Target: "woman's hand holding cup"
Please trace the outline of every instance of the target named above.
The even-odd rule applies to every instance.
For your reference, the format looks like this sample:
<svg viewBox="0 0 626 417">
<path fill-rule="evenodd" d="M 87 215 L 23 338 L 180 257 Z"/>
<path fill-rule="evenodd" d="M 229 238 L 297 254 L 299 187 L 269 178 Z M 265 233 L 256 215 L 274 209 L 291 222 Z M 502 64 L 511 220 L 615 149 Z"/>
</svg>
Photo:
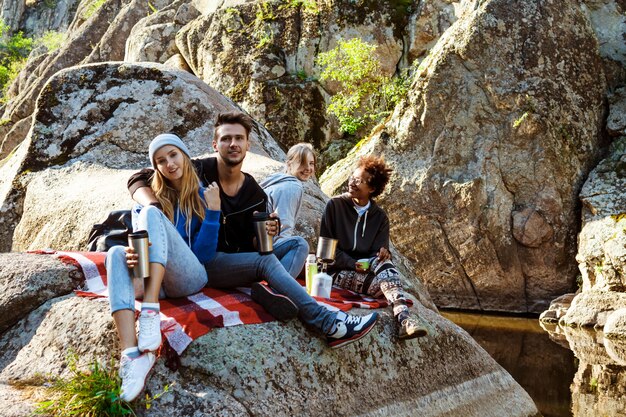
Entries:
<svg viewBox="0 0 626 417">
<path fill-rule="evenodd" d="M 355 264 L 355 268 L 357 272 L 368 272 L 370 268 L 370 260 L 367 258 L 362 258 L 364 259 L 359 259 Z"/>
<path fill-rule="evenodd" d="M 138 255 L 134 250 L 132 247 L 125 247 L 127 265 L 129 269 L 132 269 L 137 265 L 138 261 Z"/>
<path fill-rule="evenodd" d="M 127 265 L 129 269 L 133 269 L 138 263 L 138 260 L 139 256 L 132 247 L 127 246 L 125 248 Z M 151 242 L 148 242 L 148 246 L 151 246 Z"/>
</svg>

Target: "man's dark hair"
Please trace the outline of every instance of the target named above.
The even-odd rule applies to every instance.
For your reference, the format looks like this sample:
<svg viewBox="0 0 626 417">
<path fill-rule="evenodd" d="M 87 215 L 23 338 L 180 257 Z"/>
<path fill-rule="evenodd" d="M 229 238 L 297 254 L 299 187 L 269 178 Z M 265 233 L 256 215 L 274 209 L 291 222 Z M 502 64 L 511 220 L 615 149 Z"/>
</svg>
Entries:
<svg viewBox="0 0 626 417">
<path fill-rule="evenodd" d="M 239 124 L 245 128 L 247 135 L 248 140 L 250 133 L 253 130 L 254 123 L 251 117 L 244 113 L 240 112 L 226 112 L 224 113 L 219 113 L 215 122 L 214 129 L 215 130 L 214 137 L 215 137 L 218 127 L 225 124 Z"/>
</svg>

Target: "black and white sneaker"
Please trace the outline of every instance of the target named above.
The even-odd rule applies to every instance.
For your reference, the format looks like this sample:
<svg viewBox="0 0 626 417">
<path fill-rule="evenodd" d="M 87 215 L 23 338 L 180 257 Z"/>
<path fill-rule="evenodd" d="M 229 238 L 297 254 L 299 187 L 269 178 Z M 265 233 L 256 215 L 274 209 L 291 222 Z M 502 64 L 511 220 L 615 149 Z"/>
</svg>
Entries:
<svg viewBox="0 0 626 417">
<path fill-rule="evenodd" d="M 327 341 L 330 347 L 334 349 L 345 346 L 367 335 L 374 326 L 378 318 L 378 314 L 375 312 L 365 316 L 355 316 L 339 311 L 331 332 L 326 335 Z"/>
<path fill-rule="evenodd" d="M 298 313 L 298 307 L 287 297 L 277 293 L 267 286 L 259 283 L 253 283 L 251 286 L 251 295 L 252 299 L 262 306 L 268 312 L 277 319 L 281 321 L 286 321 L 297 317 Z"/>
</svg>

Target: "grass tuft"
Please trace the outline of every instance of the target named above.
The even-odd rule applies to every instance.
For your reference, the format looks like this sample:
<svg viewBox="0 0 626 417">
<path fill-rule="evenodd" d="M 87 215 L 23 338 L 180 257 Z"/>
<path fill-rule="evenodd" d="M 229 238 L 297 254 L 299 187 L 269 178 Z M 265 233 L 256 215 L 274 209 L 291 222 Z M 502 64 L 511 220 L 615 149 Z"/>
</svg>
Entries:
<svg viewBox="0 0 626 417">
<path fill-rule="evenodd" d="M 108 366 L 102 365 L 96 360 L 89 366 L 89 370 L 79 370 L 77 366 L 77 355 L 71 352 L 68 358 L 68 368 L 72 374 L 67 378 L 56 378 L 51 381 L 48 389 L 50 399 L 39 402 L 35 413 L 39 415 L 47 415 L 56 417 L 75 416 L 95 417 L 122 416 L 137 416 L 130 404 L 120 399 L 121 381 L 116 371 L 117 365 L 114 359 L 110 360 Z"/>
</svg>

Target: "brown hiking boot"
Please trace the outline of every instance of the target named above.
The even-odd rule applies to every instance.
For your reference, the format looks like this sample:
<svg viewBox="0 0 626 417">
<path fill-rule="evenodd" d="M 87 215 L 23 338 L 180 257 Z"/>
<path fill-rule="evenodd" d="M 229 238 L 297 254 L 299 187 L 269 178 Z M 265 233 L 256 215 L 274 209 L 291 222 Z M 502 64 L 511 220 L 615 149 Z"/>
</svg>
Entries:
<svg viewBox="0 0 626 417">
<path fill-rule="evenodd" d="M 420 320 L 412 317 L 407 317 L 400 322 L 399 331 L 399 339 L 409 339 L 427 336 L 428 332 L 427 328 L 422 324 Z"/>
</svg>

